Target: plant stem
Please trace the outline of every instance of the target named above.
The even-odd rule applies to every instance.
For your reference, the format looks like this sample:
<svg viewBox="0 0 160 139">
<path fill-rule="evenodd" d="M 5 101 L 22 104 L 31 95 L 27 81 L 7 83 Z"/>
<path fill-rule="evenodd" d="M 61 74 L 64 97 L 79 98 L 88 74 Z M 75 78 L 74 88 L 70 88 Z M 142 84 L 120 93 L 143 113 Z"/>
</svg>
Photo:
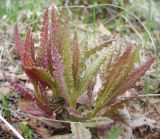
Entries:
<svg viewBox="0 0 160 139">
<path fill-rule="evenodd" d="M 93 12 L 93 25 L 94 37 L 94 43 L 95 41 L 95 35 L 96 29 L 95 31 L 96 27 L 96 3 L 94 1 Z"/>
<path fill-rule="evenodd" d="M 11 131 L 15 134 L 18 139 L 25 139 L 20 135 L 21 134 L 17 132 L 13 126 L 9 123 L 0 115 L 0 119 Z"/>
</svg>

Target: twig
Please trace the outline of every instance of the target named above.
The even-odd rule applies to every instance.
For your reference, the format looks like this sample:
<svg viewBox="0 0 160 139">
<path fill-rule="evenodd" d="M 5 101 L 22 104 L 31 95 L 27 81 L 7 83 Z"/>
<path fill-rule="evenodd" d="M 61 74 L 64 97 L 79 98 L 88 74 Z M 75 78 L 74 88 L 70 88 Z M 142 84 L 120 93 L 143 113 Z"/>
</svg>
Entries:
<svg viewBox="0 0 160 139">
<path fill-rule="evenodd" d="M 9 123 L 0 115 L 0 120 L 13 132 L 18 138 L 19 139 L 25 139 L 20 135 L 21 134 L 17 132 L 13 126 Z"/>
<path fill-rule="evenodd" d="M 160 94 L 147 94 L 145 95 L 138 95 L 138 97 L 160 97 Z"/>
<path fill-rule="evenodd" d="M 151 97 L 160 97 L 160 94 L 147 94 L 145 95 L 141 95 L 133 96 L 136 98 Z M 131 98 L 133 97 L 127 96 L 121 96 L 118 98 Z"/>
</svg>

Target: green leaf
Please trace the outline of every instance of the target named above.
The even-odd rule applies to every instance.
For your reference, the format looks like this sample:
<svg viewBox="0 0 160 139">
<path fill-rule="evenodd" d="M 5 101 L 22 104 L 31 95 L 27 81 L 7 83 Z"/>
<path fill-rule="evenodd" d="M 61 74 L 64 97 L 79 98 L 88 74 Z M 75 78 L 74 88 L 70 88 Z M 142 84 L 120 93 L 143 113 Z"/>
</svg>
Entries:
<svg viewBox="0 0 160 139">
<path fill-rule="evenodd" d="M 32 139 L 32 134 L 31 130 L 26 124 L 22 123 L 19 125 L 19 127 L 24 135 L 25 135 L 27 139 Z"/>
<path fill-rule="evenodd" d="M 63 49 L 62 54 L 64 66 L 64 73 L 66 82 L 68 89 L 68 93 L 71 94 L 73 93 L 74 84 L 73 80 L 72 69 L 72 62 L 73 64 L 72 57 L 70 43 L 70 36 L 69 32 L 68 21 L 66 20 L 64 27 L 64 31 L 62 35 Z"/>
<path fill-rule="evenodd" d="M 73 62 L 72 67 L 73 75 L 74 83 L 74 87 L 77 87 L 79 83 L 80 79 L 80 65 L 81 59 L 80 50 L 78 44 L 78 39 L 77 32 L 74 33 L 73 44 L 73 49 L 72 47 L 73 53 L 72 51 L 73 55 L 72 53 Z"/>
<path fill-rule="evenodd" d="M 150 78 L 148 76 L 145 82 L 145 92 L 146 94 L 150 94 Z"/>
<path fill-rule="evenodd" d="M 108 125 L 114 122 L 112 121 L 114 120 L 109 119 L 111 118 L 103 117 L 95 117 L 95 118 L 88 120 L 83 124 L 85 127 L 89 127 L 92 128 L 104 126 Z"/>
<path fill-rule="evenodd" d="M 84 56 L 86 57 L 84 58 L 88 58 L 93 55 L 97 52 L 102 50 L 102 49 L 107 47 L 111 45 L 109 44 L 113 44 L 111 43 L 116 39 L 110 39 L 112 40 L 108 40 L 104 42 L 98 46 L 95 46 L 97 47 L 90 49 L 92 50 L 87 50 L 89 51 L 85 52 Z"/>
<path fill-rule="evenodd" d="M 9 109 L 9 105 L 7 100 L 5 96 L 2 98 L 2 104 L 4 115 L 7 119 L 8 122 L 11 122 L 11 114 Z"/>
<path fill-rule="evenodd" d="M 78 92 L 74 95 L 76 95 L 76 100 L 77 98 L 77 97 L 81 95 L 85 90 L 89 84 L 90 82 L 96 74 L 100 67 L 103 62 L 105 61 L 106 57 L 105 55 L 102 55 L 98 57 L 87 70 L 86 70 L 84 75 L 81 81 L 80 82 L 78 89 Z"/>
<path fill-rule="evenodd" d="M 89 130 L 90 129 L 85 128 L 82 123 L 71 123 L 71 127 L 72 135 L 73 135 L 72 139 L 91 139 L 91 134 Z"/>
<path fill-rule="evenodd" d="M 117 127 L 112 131 L 110 132 L 108 137 L 105 139 L 118 139 L 118 137 L 121 131 L 121 127 Z"/>
</svg>

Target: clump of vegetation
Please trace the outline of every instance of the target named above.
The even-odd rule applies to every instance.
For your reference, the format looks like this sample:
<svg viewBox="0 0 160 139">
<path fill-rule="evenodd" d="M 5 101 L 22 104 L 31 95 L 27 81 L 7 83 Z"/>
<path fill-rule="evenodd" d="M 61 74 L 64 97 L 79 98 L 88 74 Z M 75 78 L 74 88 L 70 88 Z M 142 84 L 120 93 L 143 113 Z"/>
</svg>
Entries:
<svg viewBox="0 0 160 139">
<path fill-rule="evenodd" d="M 113 52 L 109 58 L 107 55 L 102 54 L 97 57 L 97 53 L 107 46 L 113 41 L 107 41 L 98 46 L 87 51 L 82 51 L 79 46 L 77 33 L 75 33 L 71 42 L 70 37 L 68 18 L 62 19 L 63 15 L 60 15 L 58 11 L 53 8 L 50 21 L 49 18 L 48 9 L 46 10 L 44 15 L 42 31 L 41 30 L 40 46 L 37 53 L 35 53 L 34 40 L 29 27 L 27 29 L 26 39 L 24 43 L 21 41 L 17 26 L 16 25 L 14 35 L 18 53 L 24 70 L 32 84 L 33 84 L 34 90 L 30 90 L 23 85 L 11 80 L 11 83 L 15 90 L 21 93 L 24 98 L 28 100 L 28 103 L 32 102 L 32 107 L 26 107 L 25 111 L 31 114 L 56 119 L 76 121 L 84 122 L 98 117 L 113 116 L 126 100 L 117 100 L 117 97 L 123 94 L 135 84 L 145 73 L 154 61 L 153 57 L 149 58 L 144 64 L 137 68 L 133 69 L 138 56 L 139 48 L 135 48 L 129 45 L 127 48 L 116 53 Z M 104 78 L 102 87 L 97 95 L 96 101 L 93 96 L 93 89 L 95 84 L 94 79 L 102 65 L 104 67 L 103 74 Z M 91 56 L 96 58 L 95 59 L 90 66 L 86 66 L 86 62 Z M 79 99 L 85 94 L 86 97 L 80 103 Z"/>
<path fill-rule="evenodd" d="M 32 139 L 32 131 L 31 130 L 26 124 L 22 123 L 19 125 L 19 129 L 20 128 L 22 132 L 25 136 L 27 139 Z"/>
</svg>

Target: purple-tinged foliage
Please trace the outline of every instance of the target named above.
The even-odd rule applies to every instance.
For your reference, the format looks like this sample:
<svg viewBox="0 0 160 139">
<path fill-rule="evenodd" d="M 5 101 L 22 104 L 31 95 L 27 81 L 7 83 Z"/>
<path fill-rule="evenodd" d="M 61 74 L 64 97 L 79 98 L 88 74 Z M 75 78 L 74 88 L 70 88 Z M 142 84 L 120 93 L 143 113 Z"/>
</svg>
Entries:
<svg viewBox="0 0 160 139">
<path fill-rule="evenodd" d="M 36 62 L 37 66 L 42 67 L 45 69 L 49 68 L 48 67 L 48 63 L 47 54 L 48 56 L 47 49 L 49 41 L 48 31 L 49 27 L 48 14 L 48 8 L 45 12 L 43 21 L 43 25 L 42 30 L 40 36 L 41 36 L 40 41 L 40 47 L 38 51 L 37 57 L 36 58 Z"/>
<path fill-rule="evenodd" d="M 33 108 L 26 108 L 25 111 L 26 112 L 35 116 L 46 116 L 46 113 L 42 110 L 39 108 L 31 107 Z"/>
<path fill-rule="evenodd" d="M 23 54 L 24 50 L 23 43 L 20 38 L 20 36 L 17 25 L 16 24 L 14 31 L 14 33 L 15 43 L 17 47 L 16 46 L 18 54 L 21 60 L 23 59 Z"/>
<path fill-rule="evenodd" d="M 43 111 L 44 111 L 47 116 L 51 116 L 52 114 L 52 109 L 44 102 L 43 101 L 43 100 L 36 99 L 36 105 Z"/>
<path fill-rule="evenodd" d="M 12 81 L 8 80 L 11 84 L 11 85 L 14 89 L 14 90 L 18 92 L 24 97 L 27 99 L 32 100 L 32 101 L 35 100 L 34 93 L 33 91 L 29 89 L 24 87 L 26 85 L 15 82 L 17 81 Z"/>
<path fill-rule="evenodd" d="M 42 99 L 46 102 L 48 102 L 48 95 L 46 89 L 46 85 L 40 82 L 38 82 L 38 89 L 40 93 Z"/>
<path fill-rule="evenodd" d="M 154 61 L 154 58 L 150 58 L 145 64 L 132 71 L 135 62 L 136 62 L 139 49 L 129 46 L 126 50 L 120 51 L 117 53 L 112 52 L 112 54 L 106 63 L 107 57 L 106 55 L 99 55 L 95 58 L 95 54 L 104 48 L 110 46 L 114 39 L 108 40 L 96 47 L 84 52 L 79 46 L 77 33 L 75 33 L 72 41 L 70 40 L 69 21 L 66 17 L 63 23 L 62 21 L 63 15 L 60 14 L 53 8 L 51 12 L 51 20 L 50 18 L 48 10 L 45 10 L 40 38 L 40 46 L 37 53 L 35 55 L 34 40 L 31 32 L 31 28 L 27 27 L 26 39 L 24 43 L 21 41 L 17 26 L 15 28 L 14 36 L 18 54 L 22 63 L 23 69 L 34 87 L 34 91 L 30 91 L 23 86 L 14 82 L 10 81 L 15 90 L 21 93 L 24 98 L 29 102 L 32 102 L 34 106 L 29 108 L 24 109 L 24 111 L 38 116 L 42 115 L 52 119 L 58 118 L 62 119 L 79 120 L 79 121 L 94 118 L 98 115 L 100 111 L 104 110 L 103 114 L 98 116 L 104 116 L 107 114 L 113 113 L 119 108 L 118 105 L 122 106 L 126 101 L 117 102 L 117 97 L 121 95 L 135 84 L 146 72 Z M 100 69 L 101 65 L 103 65 L 107 68 L 102 72 L 105 78 L 99 93 L 98 94 L 97 99 L 92 102 L 94 98 L 93 90 L 95 83 L 92 82 L 97 73 Z M 88 66 L 84 66 L 91 56 L 96 59 Z M 79 103 L 78 98 L 84 94 L 88 97 L 81 99 L 81 103 Z M 109 106 L 108 113 L 106 107 Z"/>
<path fill-rule="evenodd" d="M 83 117 L 80 112 L 79 113 L 76 109 L 69 107 L 66 108 L 70 115 L 73 116 L 77 118 L 83 118 Z"/>
<path fill-rule="evenodd" d="M 31 34 L 31 28 L 29 27 L 28 26 L 26 34 L 26 38 L 24 46 L 25 52 L 27 52 L 32 59 L 34 62 L 35 60 L 35 56 L 34 43 L 33 36 Z"/>
<path fill-rule="evenodd" d="M 59 53 L 57 49 L 54 45 L 54 44 L 53 40 L 50 40 L 51 50 L 52 62 L 53 70 L 53 74 L 55 81 L 61 92 L 61 96 L 63 96 L 66 100 L 67 102 L 66 91 L 66 85 L 64 75 L 64 67 L 62 63 L 61 55 Z M 52 36 L 54 35 L 52 33 L 51 36 L 53 38 Z"/>
</svg>

